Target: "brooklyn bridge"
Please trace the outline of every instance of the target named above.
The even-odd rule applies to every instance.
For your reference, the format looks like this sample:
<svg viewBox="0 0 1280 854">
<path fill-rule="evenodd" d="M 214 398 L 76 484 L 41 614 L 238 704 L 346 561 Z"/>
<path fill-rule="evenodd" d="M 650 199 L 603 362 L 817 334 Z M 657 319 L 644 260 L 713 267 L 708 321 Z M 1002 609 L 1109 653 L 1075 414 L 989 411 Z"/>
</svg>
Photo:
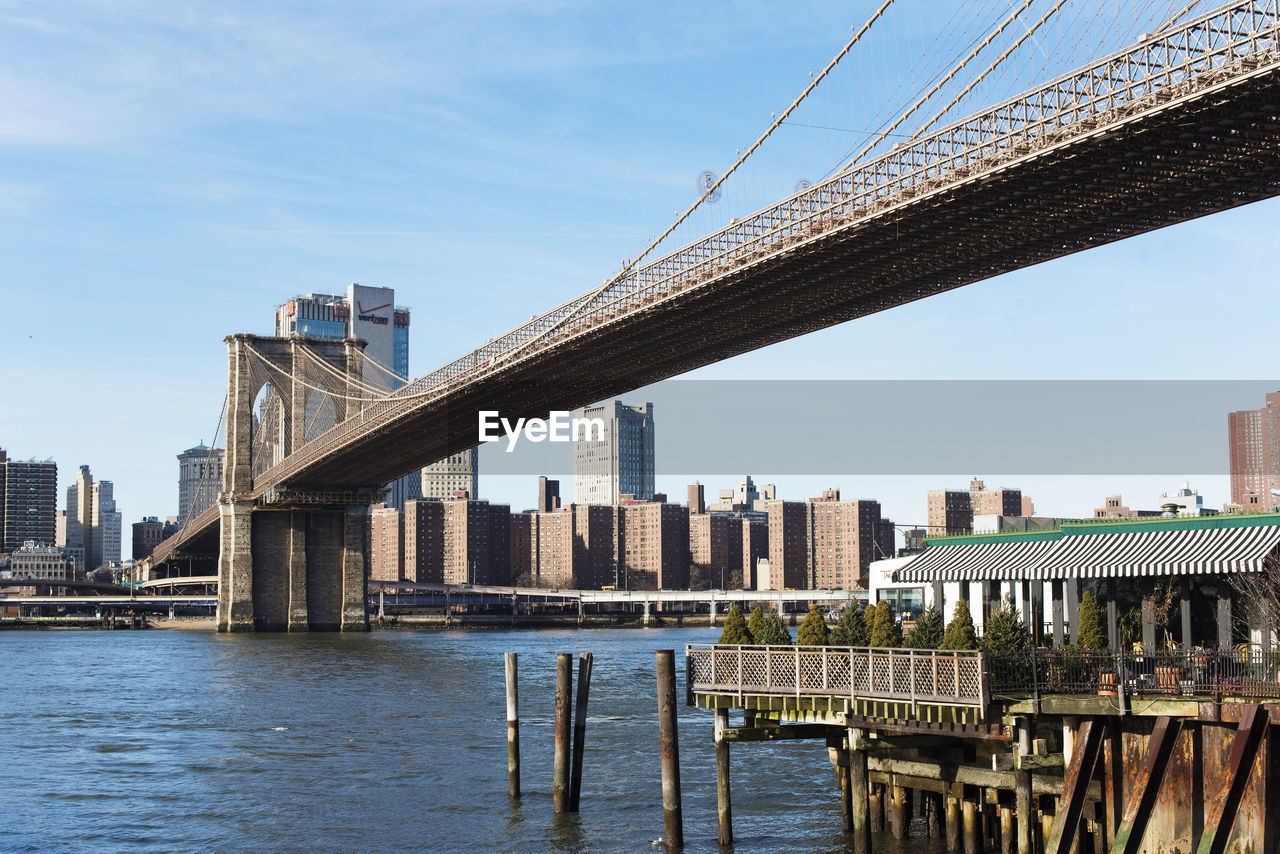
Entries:
<svg viewBox="0 0 1280 854">
<path fill-rule="evenodd" d="M 709 177 L 695 203 L 604 283 L 417 379 L 390 390 L 359 342 L 233 335 L 226 338 L 229 370 L 225 408 L 226 466 L 219 501 L 155 549 L 149 568 L 198 562 L 219 576 L 219 629 L 366 629 L 366 518 L 386 482 L 477 444 L 477 412 L 493 409 L 512 419 L 572 409 L 787 339 L 1080 251 L 1280 194 L 1280 0 L 1245 0 L 1196 14 L 1196 2 L 1107 53 L 1043 80 L 1006 75 L 1016 93 L 958 115 L 1048 24 L 1067 1 L 1045 4 L 1038 22 L 1028 0 L 991 24 L 988 37 L 920 92 L 861 150 L 831 166 L 826 176 L 699 234 L 689 232 L 769 147 L 771 136 L 804 108 L 892 10 L 888 0 L 723 175 Z M 319 399 L 329 414 L 324 431 L 311 428 Z M 928 118 L 918 118 L 948 96 L 951 102 Z M 896 133 L 910 120 L 916 133 Z"/>
</svg>

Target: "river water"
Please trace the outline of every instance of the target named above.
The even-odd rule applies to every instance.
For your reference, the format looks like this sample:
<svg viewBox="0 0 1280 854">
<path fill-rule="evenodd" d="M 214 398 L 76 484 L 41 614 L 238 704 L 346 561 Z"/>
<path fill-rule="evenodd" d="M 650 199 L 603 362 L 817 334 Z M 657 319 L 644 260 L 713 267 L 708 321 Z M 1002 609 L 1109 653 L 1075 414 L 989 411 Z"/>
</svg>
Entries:
<svg viewBox="0 0 1280 854">
<path fill-rule="evenodd" d="M 678 669 L 683 669 L 683 643 L 715 641 L 718 629 L 565 631 L 375 632 L 367 634 L 223 635 L 195 630 L 0 632 L 0 705 L 5 723 L 4 754 L 0 762 L 0 850 L 37 851 L 368 851 L 661 852 L 662 818 L 657 737 L 654 650 L 676 648 Z M 736 852 L 845 851 L 834 778 L 823 743 L 792 741 L 736 746 L 731 757 Z M 555 652 L 594 652 L 580 815 L 556 818 L 551 803 Z M 717 851 L 711 713 L 681 706 L 679 725 L 686 852 Z M 507 799 L 503 652 L 519 651 L 523 797 L 516 804 Z M 918 840 L 875 839 L 877 852 L 938 850 Z"/>
</svg>

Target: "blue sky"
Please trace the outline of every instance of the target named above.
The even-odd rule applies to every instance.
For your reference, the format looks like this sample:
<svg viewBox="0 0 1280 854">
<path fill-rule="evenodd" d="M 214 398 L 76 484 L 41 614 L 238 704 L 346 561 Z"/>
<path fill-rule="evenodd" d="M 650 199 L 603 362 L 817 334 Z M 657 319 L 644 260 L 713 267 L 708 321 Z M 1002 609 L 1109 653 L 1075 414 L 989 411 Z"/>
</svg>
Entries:
<svg viewBox="0 0 1280 854">
<path fill-rule="evenodd" d="M 349 281 L 389 286 L 414 310 L 410 372 L 420 375 L 537 313 L 598 284 L 687 203 L 700 170 L 722 168 L 832 55 L 870 3 L 734 3 L 628 4 L 545 2 L 280 3 L 0 2 L 0 285 L 7 319 L 0 343 L 0 445 L 17 457 L 54 458 L 64 485 L 82 462 L 112 481 L 126 522 L 176 512 L 176 453 L 212 433 L 225 385 L 224 334 L 270 331 L 273 306 L 300 291 L 341 291 Z M 697 373 L 714 378 L 1267 379 L 1272 375 L 1280 205 L 1273 200 L 1023 271 L 733 359 Z M 1143 506 L 1187 476 L 1217 505 L 1227 498 L 1226 476 L 1171 471 L 1168 478 L 1020 478 L 1042 513 L 1085 514 L 1108 493 L 1122 489 Z M 880 497 L 897 520 L 923 518 L 925 488 L 966 482 L 859 478 L 836 470 L 828 479 L 774 477 L 790 498 L 841 485 L 847 496 Z M 484 497 L 528 506 L 533 484 L 494 479 L 481 483 Z M 928 15 L 884 31 L 910 45 L 930 38 Z M 677 492 L 685 475 L 659 485 Z"/>
</svg>

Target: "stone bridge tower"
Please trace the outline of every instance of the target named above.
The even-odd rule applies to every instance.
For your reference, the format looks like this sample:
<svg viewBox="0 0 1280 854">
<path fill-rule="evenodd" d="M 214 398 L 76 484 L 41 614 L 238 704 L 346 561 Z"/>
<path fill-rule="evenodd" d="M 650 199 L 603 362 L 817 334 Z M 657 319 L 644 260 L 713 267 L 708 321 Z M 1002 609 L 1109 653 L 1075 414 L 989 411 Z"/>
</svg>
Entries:
<svg viewBox="0 0 1280 854">
<path fill-rule="evenodd" d="M 223 485 L 219 496 L 220 518 L 217 623 L 219 631 L 367 631 L 367 528 L 370 506 L 383 497 L 381 488 L 326 488 L 322 485 L 281 483 L 255 496 L 255 431 L 271 430 L 269 447 L 276 461 L 299 449 L 305 438 L 308 394 L 318 382 L 309 368 L 318 359 L 334 370 L 328 375 L 345 377 L 345 381 L 328 381 L 334 417 L 339 424 L 360 395 L 364 341 L 353 339 L 279 338 L 240 334 L 226 337 L 229 361 L 226 450 Z M 263 410 L 255 426 L 254 405 L 264 387 L 270 386 L 272 406 Z"/>
</svg>

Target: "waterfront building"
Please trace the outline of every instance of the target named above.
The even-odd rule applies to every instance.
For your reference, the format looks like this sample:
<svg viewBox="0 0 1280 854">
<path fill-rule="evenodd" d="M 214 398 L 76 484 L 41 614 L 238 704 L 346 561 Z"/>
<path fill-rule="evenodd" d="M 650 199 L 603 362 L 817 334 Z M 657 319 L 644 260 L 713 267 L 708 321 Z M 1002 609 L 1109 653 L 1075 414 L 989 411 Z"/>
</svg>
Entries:
<svg viewBox="0 0 1280 854">
<path fill-rule="evenodd" d="M 630 589 L 687 589 L 689 582 L 689 523 L 687 507 L 662 501 L 646 501 L 624 495 L 619 510 L 619 565 Z"/>
<path fill-rule="evenodd" d="M 1280 498 L 1272 493 L 1272 489 L 1280 489 L 1280 392 L 1266 394 L 1264 406 L 1260 409 L 1231 412 L 1228 416 L 1228 434 L 1230 477 L 1230 504 L 1250 512 L 1271 511 L 1280 506 Z"/>
<path fill-rule="evenodd" d="M 213 505 L 222 489 L 225 450 L 220 448 L 210 448 L 201 442 L 177 455 L 179 470 L 177 519 L 180 527 Z"/>
<path fill-rule="evenodd" d="M 372 509 L 370 516 L 370 544 L 369 559 L 371 580 L 388 581 L 399 581 L 405 578 L 405 570 L 403 546 L 404 542 L 404 512 L 394 507 L 380 506 Z"/>
<path fill-rule="evenodd" d="M 699 513 L 693 511 L 693 504 L 690 508 L 689 517 L 690 587 L 697 589 L 741 589 L 743 581 L 743 528 L 744 520 L 740 515 Z"/>
<path fill-rule="evenodd" d="M 741 555 L 742 561 L 741 573 L 743 589 L 762 589 L 757 582 L 757 568 L 762 560 L 767 562 L 769 551 L 769 525 L 767 515 L 743 514 Z"/>
<path fill-rule="evenodd" d="M 0 552 L 11 552 L 21 548 L 28 540 L 44 544 L 53 544 L 56 539 L 57 465 L 51 460 L 40 461 L 32 460 L 22 461 L 9 459 L 5 451 L 0 448 Z"/>
<path fill-rule="evenodd" d="M 575 419 L 599 419 L 604 425 L 604 437 L 593 434 L 576 437 L 574 443 L 574 502 L 582 504 L 613 505 L 618 503 L 620 495 L 630 494 L 641 500 L 653 499 L 655 489 L 654 410 L 652 402 L 630 407 L 616 400 L 577 410 L 574 414 Z"/>
<path fill-rule="evenodd" d="M 413 499 L 406 502 L 403 520 L 403 552 L 404 576 L 406 580 L 423 583 L 443 583 L 444 506 L 442 501 Z"/>
<path fill-rule="evenodd" d="M 443 502 L 442 572 L 444 582 L 451 584 L 505 584 L 509 583 L 510 557 L 510 509 L 508 505 L 491 505 L 488 501 L 462 498 Z"/>
<path fill-rule="evenodd" d="M 893 556 L 893 523 L 881 519 L 880 503 L 873 500 L 841 500 L 839 489 L 824 490 L 820 497 L 810 499 L 807 506 L 808 515 L 807 526 L 809 577 L 806 587 L 857 590 L 865 589 L 867 572 L 871 562 L 878 558 Z M 884 530 L 888 531 L 888 549 L 885 548 Z"/>
<path fill-rule="evenodd" d="M 532 568 L 532 542 L 534 515 L 533 510 L 510 514 L 510 523 L 509 544 L 510 560 L 508 576 L 513 585 L 532 586 L 533 581 Z"/>
<path fill-rule="evenodd" d="M 10 573 L 15 578 L 27 578 L 51 580 L 74 580 L 77 574 L 74 563 L 68 560 L 66 549 L 33 540 L 27 540 L 10 553 Z"/>
<path fill-rule="evenodd" d="M 131 555 L 134 560 L 141 560 L 151 555 L 155 548 L 164 538 L 164 524 L 160 522 L 159 517 L 146 517 L 132 525 L 132 544 Z"/>
<path fill-rule="evenodd" d="M 806 589 L 809 585 L 808 522 L 808 507 L 806 502 L 790 501 L 776 499 L 764 500 L 764 508 L 767 515 L 768 575 L 756 574 L 756 589 L 770 590 L 787 589 Z"/>
<path fill-rule="evenodd" d="M 537 586 L 595 589 L 611 585 L 625 590 L 629 584 L 620 564 L 621 543 L 619 525 L 620 508 L 612 505 L 589 505 L 571 504 L 554 510 L 530 513 L 529 568 L 531 582 Z"/>
<path fill-rule="evenodd" d="M 974 515 L 1013 517 L 1023 515 L 1031 506 L 1030 498 L 1022 495 L 1020 489 L 998 488 L 986 488 L 982 479 L 972 478 L 968 491 L 943 489 L 930 491 L 927 496 L 928 536 L 946 536 L 973 532 Z"/>
</svg>

